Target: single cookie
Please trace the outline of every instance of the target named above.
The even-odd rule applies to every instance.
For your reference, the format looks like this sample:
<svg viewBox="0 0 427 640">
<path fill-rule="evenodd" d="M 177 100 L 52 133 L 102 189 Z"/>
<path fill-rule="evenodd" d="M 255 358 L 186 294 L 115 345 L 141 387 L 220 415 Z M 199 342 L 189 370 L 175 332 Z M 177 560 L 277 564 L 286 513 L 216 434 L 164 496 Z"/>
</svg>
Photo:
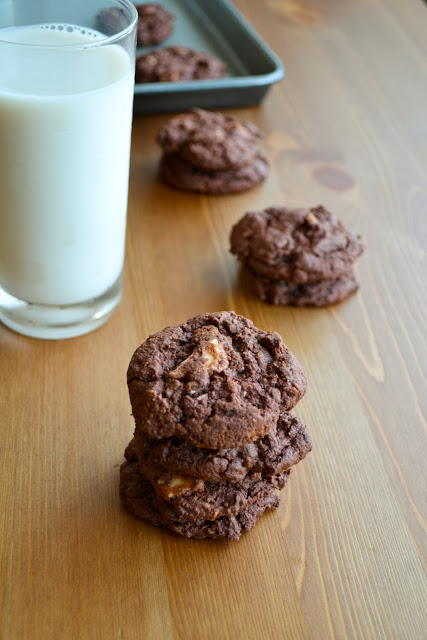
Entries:
<svg viewBox="0 0 427 640">
<path fill-rule="evenodd" d="M 243 530 L 250 530 L 265 510 L 279 506 L 279 496 L 277 491 L 273 486 L 258 497 L 257 501 L 248 505 L 246 509 L 234 516 L 223 516 L 211 521 L 203 519 L 180 522 L 171 518 L 163 512 L 160 506 L 164 507 L 164 501 L 157 496 L 150 482 L 145 478 L 141 472 L 139 464 L 135 457 L 131 457 L 120 467 L 120 496 L 123 503 L 130 513 L 155 526 L 163 526 L 182 536 L 189 538 L 226 538 L 230 540 L 238 540 Z"/>
<path fill-rule="evenodd" d="M 151 484 L 159 500 L 156 501 L 156 506 L 166 517 L 177 522 L 182 522 L 202 520 L 208 520 L 213 521 L 219 517 L 236 515 L 240 512 L 245 510 L 252 504 L 258 502 L 271 493 L 273 489 L 282 490 L 292 469 L 290 469 L 275 476 L 264 478 L 259 474 L 253 474 L 245 478 L 240 484 L 230 483 L 223 481 L 216 483 L 205 482 L 203 488 L 196 491 L 181 493 L 179 484 L 182 478 L 181 476 L 174 476 L 178 483 L 172 483 L 168 492 L 163 492 L 157 482 Z M 142 469 L 141 474 L 147 479 Z"/>
<path fill-rule="evenodd" d="M 259 276 L 246 266 L 242 268 L 242 280 L 247 283 L 255 295 L 265 302 L 278 305 L 305 306 L 324 306 L 337 303 L 345 299 L 358 289 L 358 283 L 352 270 L 346 274 L 336 279 L 302 284 L 273 280 Z"/>
<path fill-rule="evenodd" d="M 236 170 L 253 163 L 259 152 L 258 143 L 261 136 L 257 128 L 249 122 L 240 121 L 231 116 L 226 116 L 220 113 L 198 109 L 194 109 L 187 113 L 176 116 L 160 129 L 156 139 L 166 154 L 174 153 L 180 156 L 184 161 L 197 169 L 211 171 Z"/>
<path fill-rule="evenodd" d="M 259 213 L 247 213 L 233 228 L 231 234 L 231 252 L 237 256 L 240 262 L 250 267 L 255 274 L 273 280 L 290 282 L 301 284 L 323 280 L 334 280 L 347 275 L 356 258 L 363 252 L 363 246 L 358 236 L 347 231 L 341 221 L 322 206 L 310 209 L 269 208 Z"/>
<path fill-rule="evenodd" d="M 138 14 L 137 37 L 137 44 L 140 46 L 149 46 L 158 44 L 168 38 L 172 32 L 174 23 L 174 16 L 163 8 L 165 7 L 158 4 L 148 3 L 136 5 Z"/>
<path fill-rule="evenodd" d="M 162 156 L 160 167 L 161 175 L 165 183 L 177 189 L 203 193 L 221 195 L 241 192 L 252 188 L 264 181 L 268 173 L 268 162 L 260 152 L 251 164 L 237 170 L 209 171 L 198 170 L 187 163 L 176 154 L 166 154 Z"/>
<path fill-rule="evenodd" d="M 129 18 L 127 13 L 124 9 L 117 7 L 109 7 L 98 12 L 96 19 L 95 26 L 96 30 L 108 36 L 114 35 L 119 33 L 129 25 Z"/>
<path fill-rule="evenodd" d="M 241 482 L 249 473 L 259 473 L 263 476 L 273 476 L 285 471 L 299 462 L 311 451 L 312 446 L 308 431 L 304 424 L 290 412 L 282 412 L 277 423 L 267 435 L 244 447 L 218 450 L 204 449 L 176 439 L 148 440 L 142 431 L 136 430 L 134 442 L 136 452 L 145 476 L 153 483 L 161 480 L 161 485 L 166 493 L 178 486 L 184 493 L 199 490 L 203 487 L 203 480 L 215 483 L 225 480 L 229 482 Z M 177 482 L 177 475 L 181 476 Z"/>
<path fill-rule="evenodd" d="M 164 48 L 154 50 L 137 58 L 136 65 L 135 79 L 136 83 L 160 82 L 172 82 L 187 81 L 201 79 L 220 78 L 224 76 L 226 68 L 223 62 L 213 56 L 187 47 L 174 45 Z"/>
<path fill-rule="evenodd" d="M 230 311 L 200 315 L 177 327 L 169 327 L 151 336 L 135 351 L 130 362 L 127 375 L 131 405 L 136 427 L 152 439 L 178 437 L 197 447 L 220 449 L 243 446 L 269 433 L 278 421 L 280 411 L 291 409 L 306 392 L 306 379 L 301 367 L 277 333 L 263 331 L 254 326 L 251 321 Z"/>
</svg>

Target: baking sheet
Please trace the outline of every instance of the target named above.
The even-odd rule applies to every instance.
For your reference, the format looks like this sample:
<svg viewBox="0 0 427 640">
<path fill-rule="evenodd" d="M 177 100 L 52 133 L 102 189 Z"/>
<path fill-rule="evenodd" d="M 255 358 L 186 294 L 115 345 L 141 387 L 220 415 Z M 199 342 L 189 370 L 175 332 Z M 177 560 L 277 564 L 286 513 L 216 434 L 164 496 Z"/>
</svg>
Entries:
<svg viewBox="0 0 427 640">
<path fill-rule="evenodd" d="M 256 32 L 228 0 L 160 0 L 163 7 L 175 15 L 174 30 L 170 37 L 156 47 L 137 48 L 137 56 L 157 48 L 161 48 L 174 44 L 187 46 L 213 55 L 221 59 L 227 66 L 227 74 L 223 79 L 137 84 L 135 85 L 134 114 L 178 111 L 188 109 L 195 106 L 205 108 L 222 108 L 258 104 L 265 96 L 272 84 L 280 80 L 284 75 L 284 68 L 281 62 Z"/>
</svg>

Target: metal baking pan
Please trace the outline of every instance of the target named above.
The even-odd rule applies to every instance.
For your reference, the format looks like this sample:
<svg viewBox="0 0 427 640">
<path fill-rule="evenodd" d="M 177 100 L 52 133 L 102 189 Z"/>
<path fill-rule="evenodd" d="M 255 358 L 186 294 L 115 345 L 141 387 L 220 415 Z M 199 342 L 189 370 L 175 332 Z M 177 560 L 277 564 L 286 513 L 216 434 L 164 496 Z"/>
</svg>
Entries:
<svg viewBox="0 0 427 640">
<path fill-rule="evenodd" d="M 175 16 L 174 29 L 170 37 L 158 46 L 138 48 L 137 56 L 152 50 L 173 44 L 187 46 L 213 55 L 221 59 L 227 65 L 227 74 L 223 79 L 135 84 L 134 114 L 181 111 L 194 107 L 211 108 L 243 107 L 258 104 L 263 99 L 271 85 L 284 77 L 284 67 L 278 58 L 264 42 L 253 28 L 227 0 L 161 0 L 161 5 Z"/>
</svg>

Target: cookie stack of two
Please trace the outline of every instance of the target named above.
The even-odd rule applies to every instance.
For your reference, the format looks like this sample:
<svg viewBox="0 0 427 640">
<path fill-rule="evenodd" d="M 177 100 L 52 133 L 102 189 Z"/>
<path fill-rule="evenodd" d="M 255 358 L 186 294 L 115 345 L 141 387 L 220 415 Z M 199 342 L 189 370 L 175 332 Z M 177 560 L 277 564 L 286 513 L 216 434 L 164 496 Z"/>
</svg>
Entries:
<svg viewBox="0 0 427 640">
<path fill-rule="evenodd" d="M 306 391 L 306 380 L 299 364 L 276 333 L 261 331 L 249 320 L 232 312 L 200 315 L 177 327 L 170 327 L 152 336 L 135 351 L 128 368 L 128 384 L 135 425 L 134 437 L 125 452 L 126 462 L 122 465 L 120 491 L 122 500 L 131 513 L 156 526 L 164 526 L 187 538 L 219 538 L 238 539 L 244 529 L 251 529 L 265 510 L 279 505 L 279 492 L 286 484 L 291 468 L 312 449 L 306 426 L 290 411 Z"/>
<path fill-rule="evenodd" d="M 252 123 L 219 113 L 195 108 L 189 112 L 174 117 L 159 130 L 157 140 L 163 150 L 160 168 L 163 180 L 174 188 L 209 194 L 224 194 L 238 192 L 251 188 L 260 183 L 266 178 L 268 171 L 268 162 L 260 150 L 259 145 L 261 135 L 259 131 Z"/>
<path fill-rule="evenodd" d="M 358 286 L 354 271 L 354 262 L 362 253 L 364 248 L 359 236 L 347 230 L 339 219 L 321 205 L 310 209 L 297 209 L 273 207 L 260 212 L 248 212 L 233 228 L 231 234 L 231 250 L 242 264 L 244 276 L 257 296 L 267 303 L 300 306 L 322 306 L 339 302 L 357 290 Z"/>
</svg>

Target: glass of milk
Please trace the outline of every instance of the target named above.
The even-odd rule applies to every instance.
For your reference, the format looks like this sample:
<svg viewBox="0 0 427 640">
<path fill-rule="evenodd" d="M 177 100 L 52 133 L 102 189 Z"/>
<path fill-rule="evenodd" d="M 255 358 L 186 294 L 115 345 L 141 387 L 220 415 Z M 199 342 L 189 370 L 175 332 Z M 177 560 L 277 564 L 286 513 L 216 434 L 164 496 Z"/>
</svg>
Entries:
<svg viewBox="0 0 427 640">
<path fill-rule="evenodd" d="M 70 338 L 92 331 L 108 319 L 120 301 L 122 271 L 124 256 L 133 98 L 137 13 L 133 3 L 127 0 L 0 0 L 0 320 L 11 329 L 29 336 L 50 339 Z"/>
</svg>

